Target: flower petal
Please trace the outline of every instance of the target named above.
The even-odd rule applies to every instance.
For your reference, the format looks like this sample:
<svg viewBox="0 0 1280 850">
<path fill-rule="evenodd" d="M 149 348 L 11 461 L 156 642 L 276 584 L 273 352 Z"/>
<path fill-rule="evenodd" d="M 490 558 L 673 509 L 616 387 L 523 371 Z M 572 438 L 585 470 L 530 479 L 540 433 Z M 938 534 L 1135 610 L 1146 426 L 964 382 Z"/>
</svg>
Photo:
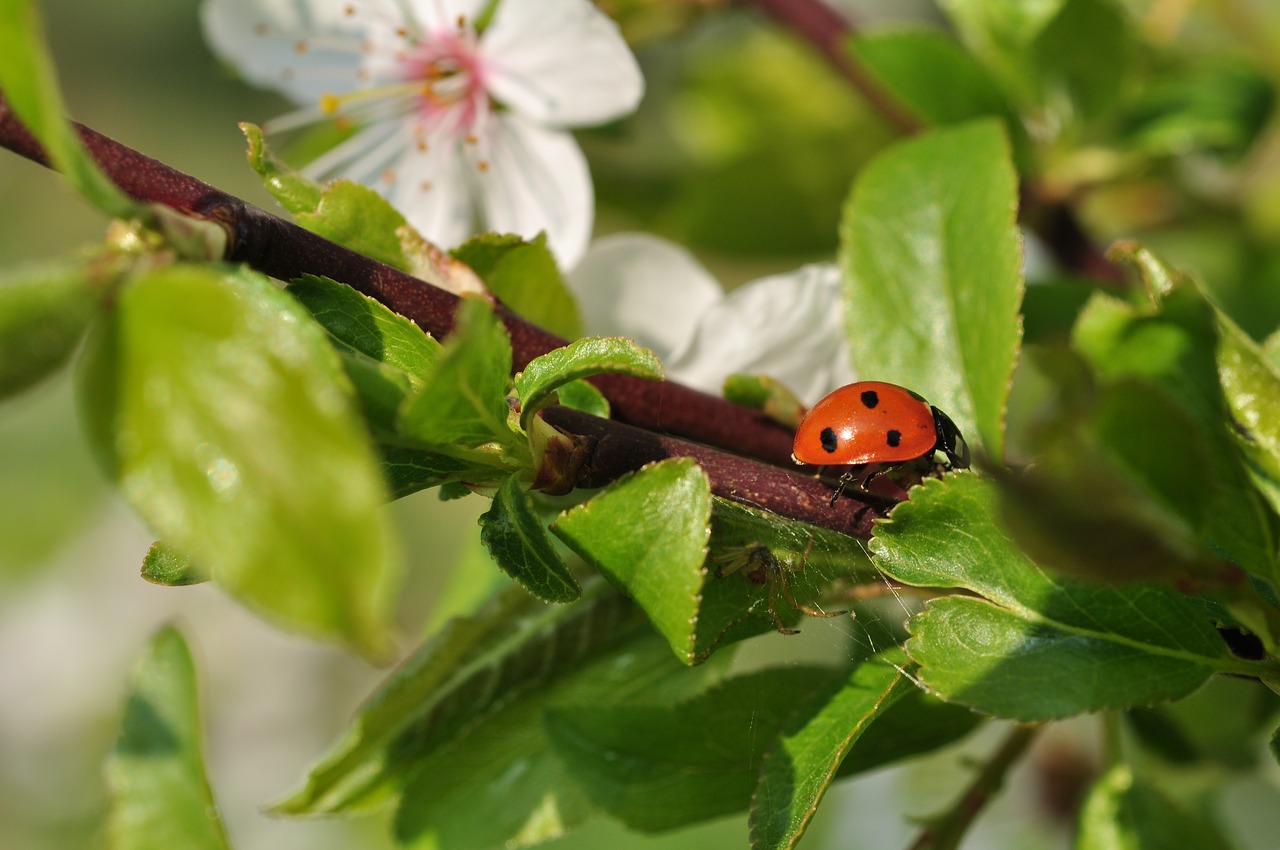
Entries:
<svg viewBox="0 0 1280 850">
<path fill-rule="evenodd" d="M 403 4 L 407 9 L 412 20 L 425 34 L 442 29 L 454 30 L 459 20 L 474 21 L 490 0 L 403 0 Z"/>
<path fill-rule="evenodd" d="M 724 379 L 731 373 L 764 373 L 781 381 L 802 399 L 812 403 L 824 393 L 853 380 L 849 351 L 844 335 L 840 269 L 831 264 L 813 264 L 789 273 L 762 278 L 740 287 L 700 314 L 690 341 L 667 362 L 668 374 L 682 383 L 717 394 L 722 391 Z"/>
<path fill-rule="evenodd" d="M 425 149 L 406 143 L 399 157 L 389 168 L 395 176 L 391 186 L 381 181 L 374 187 L 385 196 L 427 240 L 446 249 L 460 245 L 475 232 L 476 217 L 470 183 L 471 167 L 456 143 L 442 133 L 435 138 L 429 138 Z"/>
<path fill-rule="evenodd" d="M 546 232 L 549 245 L 562 268 L 571 268 L 582 256 L 589 240 L 594 214 L 593 188 L 585 159 L 573 136 L 566 132 L 546 129 L 510 113 L 493 114 L 486 161 L 476 171 L 481 197 L 482 224 L 488 229 L 531 238 L 541 231 Z"/>
<path fill-rule="evenodd" d="M 686 345 L 701 315 L 724 297 L 722 287 L 686 250 L 666 241 L 643 233 L 622 233 L 604 237 L 593 242 L 583 259 L 567 276 L 567 283 L 577 298 L 587 333 L 627 336 L 652 349 L 664 360 Z"/>
<path fill-rule="evenodd" d="M 260 85 L 281 90 L 299 103 L 315 103 L 324 93 L 349 91 L 364 85 L 361 71 L 365 63 L 365 42 L 368 37 L 366 21 L 360 16 L 345 14 L 344 4 L 311 0 L 206 0 L 200 11 L 207 39 L 218 54 L 236 67 L 247 80 Z M 365 4 L 372 7 L 386 6 L 387 0 Z"/>
<path fill-rule="evenodd" d="M 482 35 L 480 47 L 487 69 L 487 87 L 495 100 L 537 122 L 562 127 L 599 124 L 632 112 L 643 95 L 644 83 L 639 67 L 613 21 L 585 0 L 504 0 L 498 7 L 490 26 Z"/>
</svg>

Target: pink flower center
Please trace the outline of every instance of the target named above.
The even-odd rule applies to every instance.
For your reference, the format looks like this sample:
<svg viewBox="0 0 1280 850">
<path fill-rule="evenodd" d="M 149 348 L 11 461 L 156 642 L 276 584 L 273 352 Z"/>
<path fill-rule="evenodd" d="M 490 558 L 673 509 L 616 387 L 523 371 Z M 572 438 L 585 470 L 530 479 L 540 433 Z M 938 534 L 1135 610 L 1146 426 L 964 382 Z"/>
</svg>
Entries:
<svg viewBox="0 0 1280 850">
<path fill-rule="evenodd" d="M 476 47 L 474 34 L 467 28 L 454 31 L 439 31 L 432 34 L 412 48 L 403 61 L 403 74 L 406 81 L 420 83 L 419 108 L 423 119 L 429 125 L 438 126 L 446 121 L 456 136 L 466 136 L 474 133 L 489 111 L 489 99 L 485 84 L 485 67 Z"/>
</svg>

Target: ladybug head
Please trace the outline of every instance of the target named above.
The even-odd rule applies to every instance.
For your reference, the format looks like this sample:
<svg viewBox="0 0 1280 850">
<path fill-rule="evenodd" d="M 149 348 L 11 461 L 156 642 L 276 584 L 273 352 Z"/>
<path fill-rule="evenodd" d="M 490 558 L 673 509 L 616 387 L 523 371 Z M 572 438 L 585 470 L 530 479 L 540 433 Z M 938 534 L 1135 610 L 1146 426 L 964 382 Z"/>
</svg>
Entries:
<svg viewBox="0 0 1280 850">
<path fill-rule="evenodd" d="M 952 467 L 956 469 L 968 469 L 971 460 L 969 448 L 962 434 L 952 420 L 942 411 L 936 407 L 931 406 L 937 437 L 934 451 L 941 451 L 945 453 Z"/>
</svg>

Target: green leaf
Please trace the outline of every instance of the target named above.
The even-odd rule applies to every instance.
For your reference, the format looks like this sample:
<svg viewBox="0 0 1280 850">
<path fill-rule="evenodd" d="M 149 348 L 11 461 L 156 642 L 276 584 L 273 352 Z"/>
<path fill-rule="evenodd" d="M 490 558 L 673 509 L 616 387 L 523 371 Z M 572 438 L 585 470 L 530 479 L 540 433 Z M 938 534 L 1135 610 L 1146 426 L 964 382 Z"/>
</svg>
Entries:
<svg viewBox="0 0 1280 850">
<path fill-rule="evenodd" d="M 464 298 L 458 312 L 456 330 L 446 342 L 433 374 L 422 390 L 407 403 L 401 418 L 400 431 L 406 436 L 432 445 L 474 447 L 493 442 L 512 444 L 520 442 L 508 422 L 506 391 L 512 360 L 510 340 L 486 300 L 475 298 Z"/>
<path fill-rule="evenodd" d="M 424 489 L 462 482 L 485 482 L 487 476 L 499 475 L 505 477 L 508 473 L 500 470 L 496 472 L 490 467 L 480 468 L 467 461 L 412 447 L 381 445 L 379 449 L 382 455 L 382 470 L 392 499 L 398 499 Z"/>
<path fill-rule="evenodd" d="M 848 536 L 804 523 L 784 520 L 777 515 L 718 497 L 713 499 L 711 554 L 707 563 L 712 574 L 703 584 L 695 629 L 695 659 L 703 659 L 724 645 L 779 628 L 775 615 L 789 628 L 803 619 L 787 598 L 788 594 L 797 604 L 821 610 L 824 594 L 838 582 L 849 584 L 881 581 L 861 546 L 850 546 Z M 866 624 L 851 621 L 847 628 L 855 632 L 865 628 Z"/>
<path fill-rule="evenodd" d="M 799 841 L 844 758 L 856 744 L 860 737 L 877 718 L 887 713 L 898 700 L 915 690 L 915 686 L 904 667 L 906 656 L 896 647 L 859 665 L 843 686 L 800 724 L 786 730 L 766 753 L 752 798 L 751 843 L 753 848 L 792 848 Z"/>
<path fill-rule="evenodd" d="M 1224 314 L 1218 312 L 1219 343 L 1217 355 L 1218 369 L 1224 395 L 1233 423 L 1232 433 L 1244 453 L 1252 480 L 1274 511 L 1280 512 L 1280 367 L 1268 358 L 1263 350 Z"/>
<path fill-rule="evenodd" d="M 188 556 L 164 541 L 157 541 L 150 548 L 145 557 L 141 572 L 143 579 L 153 584 L 165 586 L 184 586 L 201 583 L 208 580 L 207 572 L 198 568 Z"/>
<path fill-rule="evenodd" d="M 1021 333 L 1018 312 L 1023 290 L 1018 233 L 1014 222 L 1017 186 L 1004 133 L 996 122 L 985 121 L 932 132 L 900 144 L 878 157 L 862 173 L 846 206 L 841 231 L 841 261 L 847 282 L 846 326 L 855 361 L 864 375 L 909 386 L 948 414 L 969 438 L 981 437 L 989 457 L 1003 457 L 1004 412 Z"/>
<path fill-rule="evenodd" d="M 1135 778 L 1130 767 L 1122 764 L 1112 768 L 1096 783 L 1085 802 L 1081 814 L 1076 850 L 1226 850 L 1230 845 L 1206 823 L 1175 803 L 1153 786 Z"/>
<path fill-rule="evenodd" d="M 514 586 L 496 597 L 474 615 L 454 620 L 393 670 L 364 704 L 346 734 L 312 770 L 304 788 L 275 807 L 286 814 L 327 814 L 371 808 L 396 795 L 430 755 L 466 734 L 479 719 L 501 709 L 512 693 L 537 688 L 579 669 L 643 627 L 637 610 L 597 579 L 584 588 L 583 598 L 573 606 L 545 605 Z"/>
<path fill-rule="evenodd" d="M 472 268 L 493 294 L 520 316 L 564 338 L 573 339 L 581 335 L 581 318 L 576 302 L 567 287 L 542 234 L 527 242 L 517 236 L 490 233 L 478 236 L 452 251 L 452 255 Z"/>
<path fill-rule="evenodd" d="M 107 845 L 113 850 L 168 850 L 179 847 L 194 850 L 225 850 L 230 847 L 205 774 L 195 673 L 190 653 L 180 633 L 170 625 L 158 631 L 131 675 L 120 735 L 104 769 L 111 800 L 107 823 Z"/>
<path fill-rule="evenodd" d="M 1115 0 L 1067 0 L 1053 20 L 1039 34 L 1026 52 L 1042 85 L 1042 103 L 1051 105 L 1068 104 L 1057 107 L 1064 120 L 1076 122 L 1103 117 L 1113 110 L 1126 90 L 1135 51 L 1135 37 L 1129 15 Z"/>
<path fill-rule="evenodd" d="M 952 39 L 930 30 L 871 32 L 850 40 L 847 47 L 857 63 L 864 67 L 900 102 L 930 126 L 946 126 L 988 116 L 998 117 L 1013 136 L 1016 157 L 1020 163 L 1027 158 L 1029 141 L 1022 130 L 1022 123 L 1011 107 L 1007 98 L 985 68 L 969 53 L 960 48 Z M 947 80 L 946 86 L 938 86 L 938 80 Z"/>
<path fill-rule="evenodd" d="M 39 382 L 60 368 L 79 344 L 99 304 L 99 290 L 90 279 L 89 270 L 80 264 L 57 264 L 6 271 L 0 279 L 0 399 L 9 397 Z"/>
<path fill-rule="evenodd" d="M 1001 490 L 1001 516 L 1015 539 L 1039 564 L 1076 577 L 1115 583 L 1154 580 L 1178 589 L 1229 590 L 1235 594 L 1241 574 L 1212 549 L 1209 539 L 1210 518 L 1205 494 L 1216 491 L 1218 480 L 1203 431 L 1184 409 L 1158 387 L 1144 380 L 1126 377 L 1074 399 L 1049 402 L 1062 412 L 1060 419 L 1042 415 L 1041 426 L 1054 435 L 1036 453 L 1036 463 L 1015 472 L 996 471 L 993 478 Z"/>
<path fill-rule="evenodd" d="M 593 802 L 634 829 L 649 831 L 667 830 L 744 810 L 760 777 L 761 757 L 783 731 L 789 717 L 816 693 L 829 694 L 839 674 L 827 667 L 775 667 L 731 678 L 686 701 L 670 705 L 575 705 L 549 712 L 546 723 L 554 747 Z"/>
<path fill-rule="evenodd" d="M 253 272 L 179 265 L 146 272 L 122 289 L 114 309 L 92 332 L 78 373 L 83 413 L 94 446 L 126 498 L 160 536 L 210 570 L 215 582 L 274 622 L 311 634 L 348 641 L 363 652 L 381 656 L 389 647 L 385 624 L 394 565 L 385 518 L 378 509 L 386 499 L 373 454 L 337 358 L 323 334 L 296 301 Z"/>
<path fill-rule="evenodd" d="M 555 391 L 560 405 L 602 418 L 609 418 L 611 414 L 611 407 L 606 397 L 593 385 L 583 380 L 575 380 L 559 386 Z"/>
<path fill-rule="evenodd" d="M 325 186 L 314 212 L 299 212 L 294 215 L 298 224 L 330 240 L 402 271 L 410 271 L 411 262 L 405 255 L 397 230 L 408 225 L 405 218 L 374 190 L 364 185 L 340 178 Z"/>
<path fill-rule="evenodd" d="M 324 187 L 291 168 L 275 156 L 267 145 L 261 128 L 249 122 L 241 122 L 239 126 L 248 143 L 247 158 L 251 167 L 258 174 L 267 190 L 284 209 L 293 214 L 314 212 L 320 204 Z"/>
<path fill-rule="evenodd" d="M 537 514 L 517 475 L 511 475 L 495 493 L 490 509 L 480 517 L 481 539 L 499 567 L 537 597 L 547 602 L 565 603 L 577 599 L 581 592 L 579 584 L 552 545 L 546 526 Z"/>
<path fill-rule="evenodd" d="M 726 400 L 760 411 L 775 421 L 793 429 L 797 427 L 805 412 L 805 407 L 791 390 L 778 381 L 765 375 L 732 374 L 726 377 L 723 388 L 723 394 Z"/>
<path fill-rule="evenodd" d="M 969 48 L 991 68 L 1003 84 L 1025 101 L 1035 102 L 1038 94 L 1028 48 L 1061 10 L 1067 0 L 956 0 L 943 0 L 940 4 L 964 39 Z"/>
<path fill-rule="evenodd" d="M 839 767 L 838 776 L 842 778 L 878 768 L 916 755 L 932 753 L 962 738 L 987 719 L 961 705 L 948 703 L 917 687 L 902 696 L 863 733 Z"/>
<path fill-rule="evenodd" d="M 442 346 L 410 321 L 348 286 L 323 277 L 308 275 L 290 282 L 287 288 L 328 331 L 342 358 L 343 367 L 356 390 L 367 418 L 380 438 L 394 441 L 399 435 L 399 418 L 406 399 L 421 389 L 433 373 Z"/>
<path fill-rule="evenodd" d="M 692 671 L 675 662 L 664 642 L 644 627 L 626 640 L 542 687 L 514 695 L 491 715 L 466 730 L 464 739 L 425 758 L 403 794 L 395 819 L 395 836 L 400 845 L 425 850 L 446 847 L 456 850 L 476 850 L 526 846 L 561 836 L 595 813 L 577 778 L 555 750 L 545 730 L 547 714 L 563 706 L 604 706 L 641 701 L 662 704 L 687 698 L 723 675 L 722 666 L 711 664 Z"/>
<path fill-rule="evenodd" d="M 986 713 L 1024 720 L 1039 720 L 1183 697 L 1216 672 L 1228 670 L 1232 662 L 1212 623 L 1181 595 L 1165 587 L 1139 584 L 1116 587 L 1050 576 L 1028 559 L 995 524 L 995 489 L 970 473 L 925 482 L 878 527 L 870 547 L 877 566 L 892 578 L 914 586 L 961 588 L 986 598 L 942 597 L 931 600 L 924 613 L 913 618 L 907 651 L 919 665 L 922 684 L 946 699 L 966 704 Z"/>
<path fill-rule="evenodd" d="M 561 514 L 551 526 L 554 533 L 637 602 L 676 654 L 685 664 L 696 664 L 696 626 L 701 592 L 704 582 L 711 507 L 710 485 L 704 471 L 690 458 L 677 458 L 651 464 L 618 481 L 592 499 Z"/>
<path fill-rule="evenodd" d="M 653 352 L 624 337 L 592 337 L 578 340 L 533 359 L 517 377 L 515 383 L 516 392 L 521 401 L 521 426 L 527 430 L 529 419 L 550 401 L 551 394 L 564 384 L 596 374 L 605 373 L 623 374 L 655 381 L 664 380 L 662 364 Z"/>
<path fill-rule="evenodd" d="M 420 386 L 432 377 L 442 345 L 410 320 L 392 311 L 377 301 L 343 284 L 324 277 L 306 275 L 290 282 L 286 290 L 299 299 L 339 344 L 374 360 L 394 367 L 409 376 L 415 387 Z"/>
<path fill-rule="evenodd" d="M 131 218 L 139 208 L 105 176 L 84 148 L 64 115 L 66 111 L 60 94 L 55 70 L 46 47 L 43 25 L 35 5 L 29 0 L 3 0 L 0 4 L 0 87 L 10 108 L 43 146 L 53 167 L 64 175 L 76 190 L 101 211 L 114 218 Z"/>
<path fill-rule="evenodd" d="M 1216 311 L 1190 282 L 1168 269 L 1151 271 L 1153 287 L 1168 286 L 1162 296 L 1149 289 L 1159 306 L 1140 309 L 1105 295 L 1094 295 L 1081 314 L 1073 334 L 1072 344 L 1091 364 L 1103 381 L 1115 382 L 1135 375 L 1157 384 L 1193 418 L 1202 431 L 1216 485 L 1206 496 L 1204 540 L 1217 552 L 1253 574 L 1272 581 L 1276 578 L 1275 535 L 1269 511 L 1246 471 L 1239 452 L 1219 374 L 1218 353 L 1221 343 Z"/>
<path fill-rule="evenodd" d="M 1252 65 L 1219 59 L 1210 64 L 1199 62 L 1186 69 L 1164 74 L 1145 86 L 1135 102 L 1126 111 L 1121 132 L 1128 143 L 1151 155 L 1170 156 L 1208 152 L 1234 161 L 1247 152 L 1269 121 L 1275 105 L 1275 91 L 1270 81 Z"/>
</svg>

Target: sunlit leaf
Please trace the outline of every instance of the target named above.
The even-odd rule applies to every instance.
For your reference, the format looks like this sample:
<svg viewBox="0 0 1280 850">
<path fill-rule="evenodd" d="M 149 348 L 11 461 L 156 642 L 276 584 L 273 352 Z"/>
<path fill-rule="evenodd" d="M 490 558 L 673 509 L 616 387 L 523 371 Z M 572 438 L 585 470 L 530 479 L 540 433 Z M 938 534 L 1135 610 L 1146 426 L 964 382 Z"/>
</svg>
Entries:
<svg viewBox="0 0 1280 850">
<path fill-rule="evenodd" d="M 229 844 L 205 772 L 196 681 L 191 655 L 179 631 L 167 626 L 156 635 L 131 675 L 120 735 L 106 765 L 105 774 L 111 800 L 107 823 L 107 842 L 111 850 L 171 850 L 179 847 L 194 850 L 227 850 Z"/>
<path fill-rule="evenodd" d="M 95 447 L 126 498 L 164 539 L 209 569 L 215 582 L 280 625 L 350 642 L 364 652 L 379 655 L 388 651 L 386 616 L 395 562 L 380 507 L 386 498 L 369 441 L 356 412 L 349 384 L 327 339 L 296 301 L 259 274 L 208 267 L 171 266 L 144 274 L 123 288 L 113 310 L 92 333 L 79 372 L 83 412 Z"/>
<path fill-rule="evenodd" d="M 682 661 L 695 664 L 697 614 L 704 580 L 712 497 L 706 475 L 692 459 L 678 458 L 649 465 L 614 484 L 585 503 L 566 511 L 552 524 L 552 531 L 576 552 L 624 590 L 637 602 Z"/>
<path fill-rule="evenodd" d="M 504 571 L 537 597 L 548 602 L 568 603 L 580 595 L 579 584 L 552 545 L 546 525 L 536 513 L 529 496 L 516 475 L 507 478 L 495 495 L 491 507 L 480 518 L 481 538 L 495 561 Z"/>
<path fill-rule="evenodd" d="M 841 260 L 847 283 L 846 326 L 854 361 L 863 375 L 900 384 L 917 392 L 946 412 L 973 443 L 980 439 L 988 455 L 999 459 L 1003 454 L 1005 406 L 1021 333 L 1018 311 L 1022 296 L 1019 237 L 1014 223 L 1017 188 L 1007 140 L 998 122 L 984 121 L 931 132 L 895 146 L 872 162 L 862 173 L 847 204 L 842 225 Z"/>
<path fill-rule="evenodd" d="M 913 618 L 907 650 L 919 665 L 922 684 L 944 697 L 995 715 L 1026 720 L 1054 718 L 1106 708 L 1133 706 L 1186 696 L 1215 672 L 1230 668 L 1229 654 L 1209 619 L 1173 589 L 1145 584 L 1107 585 L 1050 576 L 1023 554 L 995 523 L 995 492 L 991 485 L 968 473 L 924 483 L 877 528 L 871 546 L 876 565 L 892 578 L 916 586 L 961 588 L 982 597 L 946 596 L 930 600 L 924 613 Z"/>
</svg>

